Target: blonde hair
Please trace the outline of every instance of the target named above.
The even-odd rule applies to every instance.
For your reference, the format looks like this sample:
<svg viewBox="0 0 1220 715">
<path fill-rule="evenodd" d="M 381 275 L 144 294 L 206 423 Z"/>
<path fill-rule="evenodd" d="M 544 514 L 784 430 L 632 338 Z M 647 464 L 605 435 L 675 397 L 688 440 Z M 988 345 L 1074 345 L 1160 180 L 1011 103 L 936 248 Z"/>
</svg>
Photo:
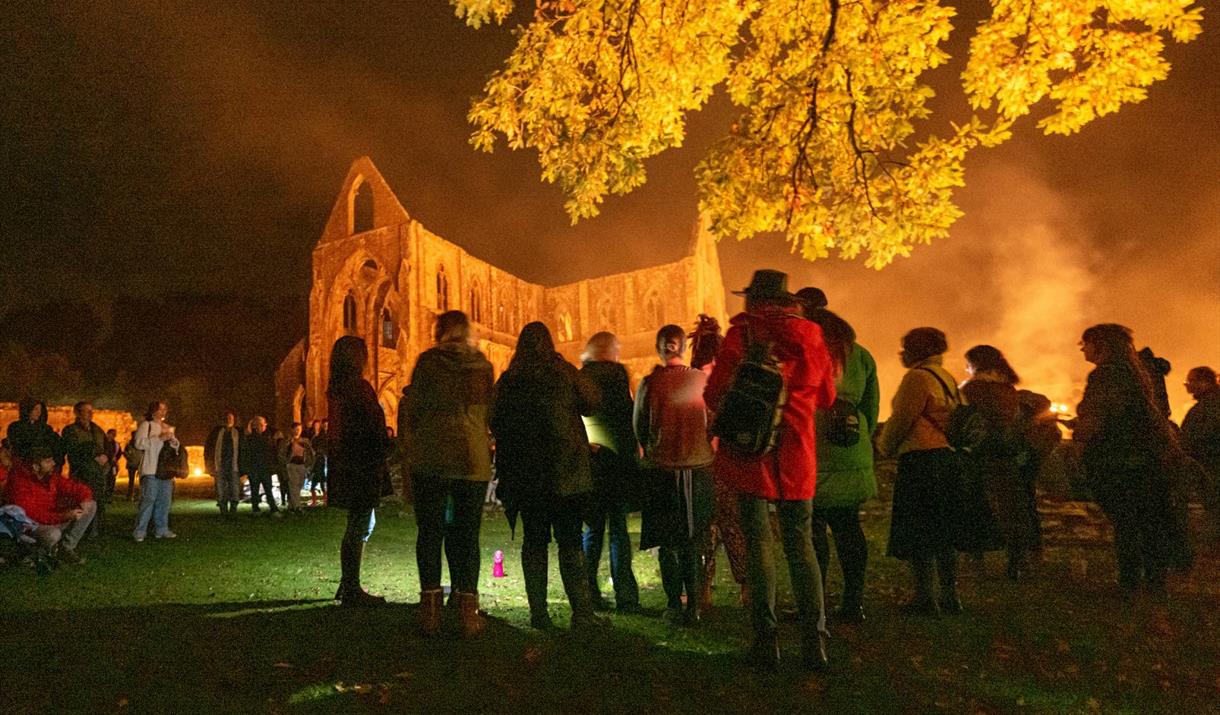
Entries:
<svg viewBox="0 0 1220 715">
<path fill-rule="evenodd" d="M 601 331 L 590 337 L 581 355 L 581 362 L 600 361 L 604 360 L 617 361 L 618 355 L 619 341 L 613 333 L 606 331 Z"/>
</svg>

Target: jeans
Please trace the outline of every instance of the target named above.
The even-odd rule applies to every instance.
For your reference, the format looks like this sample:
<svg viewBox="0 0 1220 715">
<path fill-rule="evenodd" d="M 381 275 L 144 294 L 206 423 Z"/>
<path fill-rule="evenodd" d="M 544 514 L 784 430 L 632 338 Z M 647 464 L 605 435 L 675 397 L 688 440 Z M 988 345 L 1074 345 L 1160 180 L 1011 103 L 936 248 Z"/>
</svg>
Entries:
<svg viewBox="0 0 1220 715">
<path fill-rule="evenodd" d="M 859 519 L 859 506 L 814 508 L 812 518 L 812 542 L 821 570 L 823 591 L 829 569 L 829 547 L 827 528 L 833 534 L 837 555 L 843 575 L 844 585 L 840 605 L 845 608 L 855 608 L 861 606 L 868 553 L 868 547 Z"/>
<path fill-rule="evenodd" d="M 418 530 L 416 542 L 416 556 L 421 591 L 440 588 L 442 574 L 441 561 L 442 545 L 449 568 L 450 579 L 453 590 L 464 593 L 477 593 L 481 558 L 479 539 L 482 517 L 482 505 L 487 482 L 461 479 L 452 479 L 426 474 L 414 474 L 413 485 L 415 500 L 414 509 Z M 450 496 L 454 506 L 452 523 L 446 524 L 446 506 Z"/>
<path fill-rule="evenodd" d="M 269 473 L 258 474 L 252 473 L 248 475 L 251 493 L 250 502 L 254 510 L 259 509 L 260 503 L 260 486 L 265 494 L 267 503 L 272 512 L 279 511 L 273 495 L 273 490 L 272 475 Z"/>
<path fill-rule="evenodd" d="M 137 538 L 144 538 L 147 532 L 150 518 L 155 528 L 155 535 L 159 537 L 169 533 L 169 526 L 168 521 L 174 486 L 173 480 L 163 480 L 151 475 L 142 475 L 140 482 L 141 501 L 139 505 L 137 519 L 133 535 Z"/>
<path fill-rule="evenodd" d="M 782 540 L 802 629 L 807 635 L 827 632 L 820 569 L 812 544 L 811 527 L 811 500 L 780 500 L 777 504 Z M 769 637 L 777 628 L 775 608 L 776 576 L 772 535 L 766 499 L 739 493 L 738 504 L 742 530 L 746 538 L 747 554 L 747 576 L 751 589 L 752 623 L 756 637 Z"/>
<path fill-rule="evenodd" d="M 37 525 L 32 534 L 39 544 L 48 549 L 53 549 L 59 544 L 68 549 L 74 549 L 94 521 L 98 506 L 96 501 L 86 501 L 81 504 L 82 515 L 74 521 L 55 525 Z"/>
<path fill-rule="evenodd" d="M 215 484 L 217 495 L 217 504 L 223 508 L 229 502 L 235 503 L 241 501 L 241 476 L 235 469 L 230 467 L 221 469 L 219 474 L 214 475 Z"/>
<path fill-rule="evenodd" d="M 583 534 L 583 546 L 590 592 L 596 598 L 601 596 L 597 574 L 601 559 L 605 532 L 608 524 L 610 533 L 609 546 L 610 573 L 615 593 L 615 603 L 618 608 L 637 606 L 639 601 L 639 588 L 632 569 L 632 546 L 626 522 L 627 514 L 624 503 L 603 502 L 596 505 L 588 519 L 588 525 Z"/>
</svg>

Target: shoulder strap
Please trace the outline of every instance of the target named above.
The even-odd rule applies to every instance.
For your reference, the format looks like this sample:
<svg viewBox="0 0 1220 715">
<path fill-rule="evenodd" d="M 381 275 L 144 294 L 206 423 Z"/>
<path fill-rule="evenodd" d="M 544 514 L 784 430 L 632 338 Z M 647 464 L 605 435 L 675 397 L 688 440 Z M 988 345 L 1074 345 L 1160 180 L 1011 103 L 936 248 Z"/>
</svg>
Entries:
<svg viewBox="0 0 1220 715">
<path fill-rule="evenodd" d="M 928 367 L 921 367 L 915 368 L 924 371 L 932 375 L 941 386 L 948 402 L 956 406 L 961 404 L 960 394 L 955 388 L 952 392 L 946 383 L 935 370 Z"/>
</svg>

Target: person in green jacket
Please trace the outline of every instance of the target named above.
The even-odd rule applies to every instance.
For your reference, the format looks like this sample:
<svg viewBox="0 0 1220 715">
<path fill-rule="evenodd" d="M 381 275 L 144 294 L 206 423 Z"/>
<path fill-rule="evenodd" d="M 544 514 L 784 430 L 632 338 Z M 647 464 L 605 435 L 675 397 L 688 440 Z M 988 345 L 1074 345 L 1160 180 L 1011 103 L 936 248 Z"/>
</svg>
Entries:
<svg viewBox="0 0 1220 715">
<path fill-rule="evenodd" d="M 483 500 L 491 475 L 489 416 L 494 384 L 492 365 L 476 347 L 470 321 L 462 311 L 447 311 L 438 317 L 435 331 L 436 345 L 422 354 L 416 363 L 404 403 L 400 405 L 400 428 L 405 462 L 412 476 L 417 527 L 416 555 L 421 589 L 420 628 L 425 635 L 434 635 L 440 630 L 442 605 L 441 568 L 442 547 L 448 564 L 464 636 L 476 636 L 485 630 L 485 621 L 479 612 L 478 585 L 481 557 L 479 542 Z M 450 525 L 445 522 L 446 503 L 452 499 L 453 515 Z"/>
<path fill-rule="evenodd" d="M 868 547 L 859 519 L 860 505 L 877 495 L 871 437 L 877 425 L 880 397 L 876 363 L 870 352 L 856 342 L 856 333 L 848 322 L 828 309 L 824 293 L 817 288 L 806 288 L 797 294 L 805 300 L 806 317 L 820 326 L 836 370 L 836 405 L 830 410 L 819 410 L 816 421 L 817 482 L 813 505 L 813 542 L 822 573 L 824 592 L 829 566 L 828 528 L 833 535 L 844 584 L 836 619 L 846 622 L 859 622 L 864 619 L 863 596 Z"/>
</svg>

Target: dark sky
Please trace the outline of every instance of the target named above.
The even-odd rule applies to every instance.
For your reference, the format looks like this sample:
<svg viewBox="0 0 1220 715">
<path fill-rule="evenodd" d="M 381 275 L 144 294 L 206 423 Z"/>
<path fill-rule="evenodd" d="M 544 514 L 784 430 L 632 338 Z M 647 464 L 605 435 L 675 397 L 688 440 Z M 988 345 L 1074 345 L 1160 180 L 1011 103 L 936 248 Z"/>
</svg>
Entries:
<svg viewBox="0 0 1220 715">
<path fill-rule="evenodd" d="M 732 115 L 722 98 L 692 120 L 687 146 L 651 162 L 649 183 L 629 197 L 609 199 L 601 217 L 570 227 L 557 187 L 540 183 L 535 156 L 524 152 L 475 153 L 468 145 L 468 103 L 513 45 L 507 29 L 472 31 L 454 18 L 447 0 L 395 2 L 166 2 L 115 0 L 104 3 L 5 3 L 0 12 L 0 290 L 10 304 L 41 302 L 48 294 L 97 296 L 188 291 L 271 296 L 307 292 L 309 255 L 351 159 L 368 153 L 383 172 L 409 212 L 438 234 L 527 279 L 552 284 L 674 259 L 684 251 L 696 213 L 692 168 L 708 143 L 724 131 Z M 882 272 L 834 259 L 810 265 L 790 257 L 782 241 L 768 237 L 721 248 L 729 288 L 743 285 L 755 267 L 775 264 L 792 272 L 796 284 L 819 282 L 872 347 L 889 376 L 895 342 L 904 329 L 927 322 L 945 327 L 955 350 L 985 339 L 1019 355 L 1034 372 L 1084 374 L 1075 346 L 1080 327 L 1102 320 L 1124 321 L 1178 365 L 1220 362 L 1220 83 L 1220 25 L 1211 11 L 1199 41 L 1170 48 L 1171 78 L 1152 87 L 1148 101 L 1096 122 L 1075 138 L 1043 137 L 1031 131 L 972 160 L 959 201 L 968 213 L 949 238 Z M 958 107 L 951 66 L 936 81 L 947 90 L 944 107 Z M 960 48 L 968 29 L 963 22 L 953 43 Z"/>
</svg>

